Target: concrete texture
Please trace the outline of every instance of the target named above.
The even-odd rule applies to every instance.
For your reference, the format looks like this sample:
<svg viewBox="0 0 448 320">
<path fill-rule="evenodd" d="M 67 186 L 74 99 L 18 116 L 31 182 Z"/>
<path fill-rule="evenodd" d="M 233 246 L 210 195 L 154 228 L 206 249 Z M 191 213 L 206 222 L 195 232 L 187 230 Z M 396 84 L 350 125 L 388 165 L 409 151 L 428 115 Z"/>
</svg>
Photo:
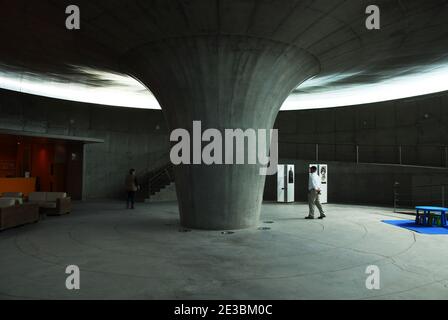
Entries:
<svg viewBox="0 0 448 320">
<path fill-rule="evenodd" d="M 177 196 L 175 183 L 173 182 L 163 188 L 158 192 L 157 192 L 153 195 L 151 195 L 149 199 L 145 199 L 145 202 L 154 202 L 177 201 Z"/>
<path fill-rule="evenodd" d="M 70 79 L 102 85 L 100 80 L 80 77 L 68 66 L 85 65 L 133 75 L 148 87 L 157 98 L 165 114 L 170 129 L 189 128 L 193 120 L 201 120 L 206 128 L 270 129 L 281 105 L 291 91 L 312 75 L 332 76 L 342 72 L 369 71 L 343 84 L 370 82 L 413 69 L 417 64 L 424 65 L 439 62 L 446 57 L 446 19 L 442 13 L 447 11 L 446 1 L 438 0 L 430 4 L 426 1 L 416 0 L 391 5 L 391 1 L 381 0 L 376 3 L 384 13 L 381 32 L 368 30 L 365 26 L 367 1 L 299 1 L 295 0 L 273 1 L 246 0 L 218 1 L 203 0 L 183 1 L 168 0 L 147 2 L 139 1 L 78 1 L 77 5 L 82 9 L 83 25 L 79 31 L 69 33 L 61 26 L 56 28 L 69 1 L 41 1 L 36 5 L 17 0 L 6 5 L 0 26 L 14 31 L 3 40 L 10 45 L 0 52 L 0 61 L 7 67 L 44 74 L 51 72 L 54 78 Z M 210 229 L 241 228 L 253 226 L 258 220 L 264 182 L 256 166 L 208 166 L 176 166 L 175 173 L 182 225 Z M 118 135 L 112 140 L 119 140 L 122 136 Z"/>
<path fill-rule="evenodd" d="M 128 56 L 134 75 L 147 85 L 155 95 L 161 105 L 171 130 L 182 128 L 188 130 L 193 141 L 193 121 L 200 120 L 203 131 L 210 128 L 219 130 L 224 138 L 224 129 L 272 129 L 277 114 L 284 101 L 297 84 L 320 72 L 317 60 L 307 52 L 290 45 L 244 36 L 228 36 L 212 37 L 204 36 L 200 37 L 154 42 L 138 48 Z M 174 166 L 176 186 L 180 209 L 181 221 L 183 226 L 204 229 L 234 229 L 250 227 L 258 223 L 265 178 L 259 174 L 260 165 L 248 165 L 194 164 Z M 223 141 L 222 155 L 231 150 L 225 150 Z"/>
<path fill-rule="evenodd" d="M 412 194 L 412 186 L 448 183 L 446 170 L 382 165 L 357 165 L 336 160 L 353 161 L 353 148 L 327 149 L 334 143 L 371 144 L 361 150 L 361 161 L 390 163 L 397 160 L 392 148 L 378 148 L 374 146 L 388 144 L 395 145 L 406 144 L 415 146 L 415 152 L 403 153 L 403 162 L 424 165 L 439 165 L 444 160 L 434 150 L 424 146 L 428 144 L 447 143 L 448 123 L 445 105 L 448 101 L 448 95 L 444 93 L 416 98 L 361 106 L 319 110 L 280 112 L 276 122 L 281 141 L 290 141 L 296 143 L 318 143 L 330 144 L 326 147 L 321 147 L 319 154 L 322 162 L 328 162 L 331 166 L 332 183 L 329 192 L 330 201 L 334 203 L 354 203 L 392 205 L 392 189 L 394 181 L 399 181 L 406 193 Z M 122 175 L 132 166 L 142 173 L 165 162 L 169 151 L 168 131 L 161 111 L 150 111 L 97 106 L 25 95 L 4 90 L 0 93 L 0 128 L 29 133 L 104 138 L 105 145 L 86 145 L 86 181 L 84 193 L 86 198 L 122 198 Z M 279 152 L 283 162 L 294 162 L 301 173 L 299 180 L 306 181 L 305 167 L 308 162 L 314 162 L 314 146 L 307 149 L 303 145 L 279 143 Z M 269 200 L 275 199 L 275 181 L 268 177 L 264 197 Z M 439 190 L 421 190 L 432 194 L 417 195 L 422 198 L 439 200 Z M 301 183 L 296 186 L 297 199 L 305 200 L 304 189 L 307 184 Z M 368 128 L 364 128 L 364 121 L 369 121 Z M 431 117 L 425 119 L 425 113 Z M 378 191 L 372 193 L 372 188 Z M 310 159 L 302 161 L 297 159 Z"/>
<path fill-rule="evenodd" d="M 329 201 L 335 203 L 372 204 L 393 206 L 393 187 L 395 182 L 399 182 L 403 193 L 416 200 L 424 199 L 427 204 L 441 205 L 441 196 L 440 187 L 415 189 L 416 186 L 441 184 L 448 183 L 448 178 L 447 159 L 443 145 L 448 146 L 448 110 L 446 106 L 448 102 L 447 92 L 419 97 L 379 103 L 329 109 L 279 112 L 275 125 L 279 130 L 279 150 L 280 162 L 296 164 L 296 173 L 299 184 L 296 184 L 296 199 L 304 201 L 306 196 L 307 167 L 309 163 L 316 163 L 315 144 L 319 143 L 319 163 L 328 163 L 330 172 Z M 274 200 L 276 196 L 276 179 L 268 177 L 265 190 L 265 199 Z M 390 165 L 392 163 L 399 163 L 398 146 L 402 146 L 402 162 L 406 166 Z M 360 145 L 359 154 L 360 164 L 356 165 L 356 145 Z"/>
<path fill-rule="evenodd" d="M 133 211 L 123 209 L 124 202 L 90 202 L 75 205 L 74 212 L 68 216 L 47 219 L 39 223 L 0 233 L 0 297 L 7 299 L 271 299 L 448 299 L 448 256 L 444 253 L 448 244 L 448 236 L 421 235 L 382 223 L 383 219 L 411 218 L 407 216 L 393 214 L 391 209 L 359 206 L 325 205 L 328 219 L 310 221 L 304 220 L 308 210 L 305 204 L 281 205 L 267 203 L 263 205 L 260 226 L 272 228 L 268 231 L 252 228 L 225 235 L 217 231 L 201 231 L 179 232 L 178 208 L 175 203 L 153 204 L 141 204 Z M 72 263 L 80 267 L 81 290 L 71 292 L 65 288 L 65 268 Z M 380 290 L 366 290 L 366 267 L 373 264 L 380 268 Z"/>
<path fill-rule="evenodd" d="M 0 29 L 11 31 L 4 34 L 4 45 L 0 53 L 0 61 L 7 67 L 45 74 L 51 72 L 51 78 L 64 81 L 78 81 L 92 85 L 108 85 L 94 76 L 88 77 L 73 70 L 72 65 L 94 67 L 124 73 L 128 72 L 125 66 L 126 54 L 150 43 L 210 37 L 223 38 L 229 36 L 258 39 L 291 45 L 306 50 L 319 60 L 321 68 L 320 76 L 336 80 L 341 73 L 354 73 L 351 77 L 335 82 L 332 86 L 368 83 L 418 70 L 422 66 L 446 62 L 448 7 L 445 0 L 412 0 L 402 1 L 380 0 L 375 1 L 381 12 L 381 30 L 368 30 L 365 25 L 366 19 L 366 8 L 373 3 L 367 0 L 352 1 L 338 0 L 275 0 L 271 1 L 249 0 L 196 0 L 184 1 L 174 0 L 142 1 L 78 0 L 77 4 L 82 12 L 81 30 L 69 31 L 64 27 L 66 6 L 73 4 L 70 0 L 30 2 L 26 0 L 2 1 L 3 8 L 0 19 Z M 178 48 L 172 47 L 174 55 Z"/>
<path fill-rule="evenodd" d="M 399 163 L 399 157 L 398 146 L 402 145 L 402 163 L 409 165 L 434 166 L 447 166 L 448 160 L 443 147 L 448 145 L 448 94 L 446 92 L 413 98 L 356 106 L 315 110 L 293 111 L 281 111 L 274 126 L 279 129 L 279 152 L 280 158 L 315 159 L 315 144 L 319 142 L 319 158 L 323 161 L 356 161 L 355 145 L 360 145 L 359 154 L 359 162 L 392 163 Z"/>
<path fill-rule="evenodd" d="M 23 94 L 4 90 L 0 90 L 0 129 L 39 134 L 48 134 L 103 139 L 104 143 L 87 144 L 84 151 L 85 155 L 84 162 L 85 166 L 83 195 L 85 199 L 100 198 L 115 198 L 124 197 L 124 178 L 130 168 L 135 168 L 140 176 L 168 162 L 169 143 L 168 134 L 163 116 L 160 111 L 107 107 L 46 98 Z"/>
<path fill-rule="evenodd" d="M 448 184 L 448 168 L 437 168 L 375 164 L 360 164 L 330 161 L 320 161 L 318 162 L 328 164 L 328 202 L 333 203 L 360 204 L 394 206 L 394 186 L 397 181 L 400 185 L 401 200 L 408 200 L 423 201 L 422 205 L 429 205 L 442 206 L 440 187 L 424 188 L 415 188 L 418 186 Z M 295 201 L 307 201 L 308 173 L 309 165 L 315 161 L 288 159 L 280 159 L 281 164 L 294 164 L 296 180 L 295 187 Z M 264 200 L 277 201 L 277 176 L 267 177 L 264 193 Z M 448 200 L 447 195 L 444 200 Z"/>
</svg>

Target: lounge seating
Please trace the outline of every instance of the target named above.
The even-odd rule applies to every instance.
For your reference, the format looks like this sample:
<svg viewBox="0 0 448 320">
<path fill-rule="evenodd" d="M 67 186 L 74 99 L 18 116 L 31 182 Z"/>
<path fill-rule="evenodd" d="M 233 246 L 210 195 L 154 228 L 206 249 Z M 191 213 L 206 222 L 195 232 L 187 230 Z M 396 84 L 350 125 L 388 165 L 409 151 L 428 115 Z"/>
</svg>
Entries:
<svg viewBox="0 0 448 320">
<path fill-rule="evenodd" d="M 66 196 L 68 194 L 61 192 L 33 192 L 29 194 L 29 203 L 36 204 L 39 206 L 41 212 L 50 215 L 60 215 L 67 214 L 71 212 L 71 198 Z"/>
<path fill-rule="evenodd" d="M 39 209 L 38 205 L 32 204 L 16 205 L 16 201 L 14 199 L 10 199 L 0 198 L 0 230 L 4 230 L 10 228 L 16 227 L 22 225 L 39 221 Z"/>
<path fill-rule="evenodd" d="M 3 194 L 2 192 L 2 197 L 6 197 L 19 198 L 23 198 L 23 193 L 21 192 L 4 192 Z"/>
<path fill-rule="evenodd" d="M 1 197 L 1 199 L 11 199 L 15 200 L 16 204 L 23 204 L 23 193 L 19 192 L 4 192 Z"/>
<path fill-rule="evenodd" d="M 10 199 L 0 198 L 0 209 L 12 207 L 16 206 L 15 205 L 15 201 L 12 199 Z"/>
</svg>

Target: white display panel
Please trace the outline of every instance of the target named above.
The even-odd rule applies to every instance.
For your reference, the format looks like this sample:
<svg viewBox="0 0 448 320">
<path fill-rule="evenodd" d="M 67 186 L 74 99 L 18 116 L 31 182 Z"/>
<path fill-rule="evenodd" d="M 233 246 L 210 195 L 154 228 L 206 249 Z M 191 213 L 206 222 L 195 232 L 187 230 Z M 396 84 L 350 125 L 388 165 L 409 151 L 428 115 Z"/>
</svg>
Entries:
<svg viewBox="0 0 448 320">
<path fill-rule="evenodd" d="M 278 165 L 277 176 L 277 201 L 280 202 L 285 202 L 286 193 L 285 190 L 285 174 L 284 176 L 285 166 L 283 165 Z"/>
<path fill-rule="evenodd" d="M 294 165 L 287 165 L 287 198 L 286 202 L 294 202 L 295 200 L 295 191 L 294 193 L 295 185 L 295 174 Z"/>
<path fill-rule="evenodd" d="M 317 172 L 319 176 L 321 179 L 321 189 L 320 200 L 321 204 L 329 203 L 328 202 L 328 165 L 326 164 L 310 164 L 309 167 L 310 168 L 314 166 L 317 168 Z"/>
<path fill-rule="evenodd" d="M 295 186 L 295 172 L 294 165 L 278 165 L 277 178 L 277 202 L 295 202 L 295 194 L 294 190 Z"/>
<path fill-rule="evenodd" d="M 323 204 L 328 202 L 328 166 L 325 164 L 320 164 L 319 167 L 319 175 L 321 179 L 321 193 L 320 200 Z"/>
</svg>

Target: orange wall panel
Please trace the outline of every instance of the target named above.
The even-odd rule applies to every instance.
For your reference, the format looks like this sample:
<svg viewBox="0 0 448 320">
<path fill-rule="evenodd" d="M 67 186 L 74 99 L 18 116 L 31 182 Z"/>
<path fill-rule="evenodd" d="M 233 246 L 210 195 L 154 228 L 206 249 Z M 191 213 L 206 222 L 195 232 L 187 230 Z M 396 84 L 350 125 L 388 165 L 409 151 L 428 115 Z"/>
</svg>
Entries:
<svg viewBox="0 0 448 320">
<path fill-rule="evenodd" d="M 35 191 L 36 179 L 34 178 L 0 178 L 0 193 L 9 192 L 22 192 L 26 197 L 30 193 Z"/>
</svg>

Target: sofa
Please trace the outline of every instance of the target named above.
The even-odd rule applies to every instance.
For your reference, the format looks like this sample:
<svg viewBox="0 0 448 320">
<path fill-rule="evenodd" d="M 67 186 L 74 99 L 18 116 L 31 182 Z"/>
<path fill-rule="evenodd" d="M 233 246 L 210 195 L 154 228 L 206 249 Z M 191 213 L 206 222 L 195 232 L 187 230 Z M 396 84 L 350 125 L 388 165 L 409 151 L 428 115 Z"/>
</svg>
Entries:
<svg viewBox="0 0 448 320">
<path fill-rule="evenodd" d="M 23 193 L 19 192 L 3 192 L 0 198 L 3 199 L 12 199 L 16 201 L 16 204 L 23 204 Z"/>
<path fill-rule="evenodd" d="M 36 204 L 40 207 L 40 212 L 49 215 L 57 215 L 70 214 L 72 206 L 71 202 L 71 198 L 66 195 L 68 194 L 61 192 L 31 192 L 28 197 L 28 203 L 32 204 Z"/>
<path fill-rule="evenodd" d="M 2 195 L 2 197 L 10 197 L 23 198 L 23 193 L 21 192 L 3 192 Z"/>
<path fill-rule="evenodd" d="M 10 199 L 0 198 L 0 231 L 11 228 L 31 223 L 36 223 L 39 219 L 39 209 L 38 205 L 34 204 L 29 204 L 17 205 L 17 203 L 14 199 Z"/>
</svg>

